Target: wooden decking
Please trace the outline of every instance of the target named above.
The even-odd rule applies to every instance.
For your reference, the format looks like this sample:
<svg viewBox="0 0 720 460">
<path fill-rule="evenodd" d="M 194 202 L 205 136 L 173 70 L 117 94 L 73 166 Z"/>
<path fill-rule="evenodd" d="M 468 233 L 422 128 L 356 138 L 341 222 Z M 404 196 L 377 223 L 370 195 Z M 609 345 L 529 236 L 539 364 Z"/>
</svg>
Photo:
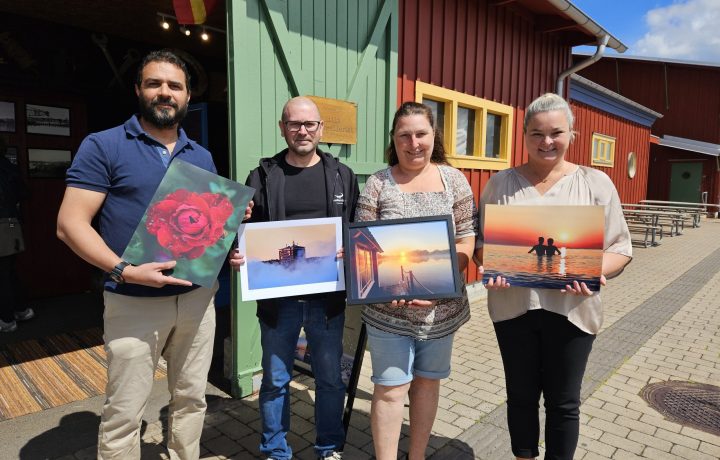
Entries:
<svg viewBox="0 0 720 460">
<path fill-rule="evenodd" d="M 0 346 L 0 420 L 5 420 L 103 394 L 107 380 L 106 375 L 107 363 L 100 328 L 66 333 Z M 156 380 L 166 376 L 164 370 L 158 369 L 155 375 Z"/>
</svg>

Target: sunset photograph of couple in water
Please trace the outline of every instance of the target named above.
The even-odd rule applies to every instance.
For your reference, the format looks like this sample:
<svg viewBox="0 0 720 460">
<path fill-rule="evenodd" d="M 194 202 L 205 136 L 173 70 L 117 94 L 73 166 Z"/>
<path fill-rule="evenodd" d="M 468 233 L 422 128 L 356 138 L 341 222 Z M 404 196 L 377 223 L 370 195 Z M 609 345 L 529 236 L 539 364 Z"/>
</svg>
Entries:
<svg viewBox="0 0 720 460">
<path fill-rule="evenodd" d="M 500 275 L 508 279 L 510 285 L 536 288 L 561 289 L 574 281 L 585 282 L 590 290 L 599 290 L 602 262 L 604 235 L 604 210 L 602 206 L 535 206 L 493 205 L 487 204 L 485 208 L 483 259 L 484 280 Z"/>
</svg>

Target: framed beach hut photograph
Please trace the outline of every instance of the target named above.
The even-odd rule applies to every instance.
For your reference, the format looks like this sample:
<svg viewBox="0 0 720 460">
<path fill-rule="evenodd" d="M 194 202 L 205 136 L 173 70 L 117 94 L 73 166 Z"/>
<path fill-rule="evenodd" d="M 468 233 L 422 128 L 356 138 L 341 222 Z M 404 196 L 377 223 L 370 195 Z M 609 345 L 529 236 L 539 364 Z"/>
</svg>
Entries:
<svg viewBox="0 0 720 460">
<path fill-rule="evenodd" d="M 245 255 L 246 263 L 240 267 L 241 287 L 241 296 L 243 301 L 345 290 L 344 268 L 342 260 L 337 258 L 337 253 L 342 246 L 342 219 L 338 217 L 325 218 L 292 220 L 244 224 L 240 226 L 238 246 L 241 254 Z"/>
<path fill-rule="evenodd" d="M 70 108 L 56 107 L 30 104 L 26 104 L 26 119 L 27 133 L 63 136 L 70 136 Z"/>
<path fill-rule="evenodd" d="M 347 304 L 381 303 L 396 300 L 451 298 L 461 296 L 462 283 L 458 267 L 453 228 L 451 216 L 435 216 L 409 219 L 399 219 L 350 223 L 346 231 L 345 244 Z"/>
<path fill-rule="evenodd" d="M 600 286 L 604 239 L 604 206 L 579 206 L 563 205 L 543 206 L 495 205 L 487 204 L 484 210 L 485 216 L 483 232 L 484 239 L 483 254 L 484 282 L 499 275 L 507 278 L 511 286 L 557 289 L 563 289 L 574 281 L 585 282 L 590 290 L 597 291 Z"/>
</svg>

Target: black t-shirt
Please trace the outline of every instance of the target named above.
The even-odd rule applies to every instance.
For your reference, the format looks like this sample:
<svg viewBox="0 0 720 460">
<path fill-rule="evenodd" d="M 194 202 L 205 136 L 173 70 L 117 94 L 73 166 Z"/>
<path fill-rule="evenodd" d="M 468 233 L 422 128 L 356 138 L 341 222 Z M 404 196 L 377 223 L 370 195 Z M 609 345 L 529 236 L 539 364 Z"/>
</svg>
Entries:
<svg viewBox="0 0 720 460">
<path fill-rule="evenodd" d="M 327 198 L 324 166 L 322 160 L 312 166 L 304 168 L 292 166 L 283 159 L 278 165 L 283 169 L 285 176 L 284 196 L 285 200 L 285 214 L 287 219 L 327 218 Z"/>
</svg>

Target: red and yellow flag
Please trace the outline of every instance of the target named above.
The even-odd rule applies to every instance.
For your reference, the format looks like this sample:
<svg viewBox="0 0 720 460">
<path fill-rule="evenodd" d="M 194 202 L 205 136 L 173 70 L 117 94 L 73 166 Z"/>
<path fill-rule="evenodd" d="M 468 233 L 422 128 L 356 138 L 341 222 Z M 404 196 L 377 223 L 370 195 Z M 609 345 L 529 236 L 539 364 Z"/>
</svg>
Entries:
<svg viewBox="0 0 720 460">
<path fill-rule="evenodd" d="M 173 5 L 178 24 L 203 24 L 206 20 L 208 13 L 209 15 L 216 5 L 217 0 L 173 0 Z"/>
</svg>

